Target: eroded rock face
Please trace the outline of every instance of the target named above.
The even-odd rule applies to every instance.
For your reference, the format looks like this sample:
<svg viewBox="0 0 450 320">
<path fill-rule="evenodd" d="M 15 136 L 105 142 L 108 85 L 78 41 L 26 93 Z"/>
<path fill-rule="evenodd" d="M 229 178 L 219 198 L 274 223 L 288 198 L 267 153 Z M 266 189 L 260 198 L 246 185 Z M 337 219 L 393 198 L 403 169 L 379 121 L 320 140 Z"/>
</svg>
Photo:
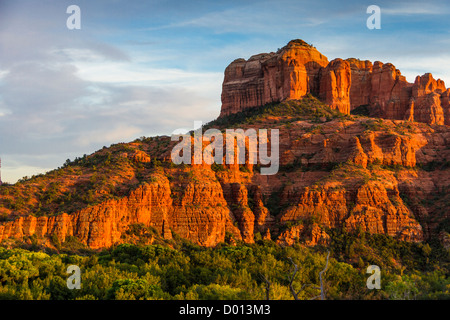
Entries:
<svg viewBox="0 0 450 320">
<path fill-rule="evenodd" d="M 364 232 L 385 234 L 409 241 L 419 241 L 423 239 L 422 228 L 418 221 L 414 219 L 410 210 L 402 204 L 397 189 L 387 191 L 384 186 L 378 183 L 369 183 L 361 186 L 356 190 L 327 188 L 318 191 L 307 188 L 301 191 L 296 191 L 290 194 L 290 201 L 293 205 L 282 214 L 281 221 L 288 221 L 309 220 L 313 217 L 322 226 L 330 228 L 342 228 L 350 232 L 360 229 Z"/>
<path fill-rule="evenodd" d="M 268 103 L 288 99 L 299 99 L 308 93 L 319 93 L 319 73 L 322 68 L 328 65 L 328 59 L 313 47 L 300 40 L 290 42 L 277 53 L 260 54 L 253 56 L 248 60 L 242 59 L 235 60 L 226 68 L 222 94 L 222 107 L 220 116 L 224 116 L 241 111 L 252 107 L 261 106 Z"/>
<path fill-rule="evenodd" d="M 302 224 L 291 227 L 282 232 L 278 238 L 276 242 L 281 245 L 290 246 L 302 239 L 305 239 L 305 244 L 309 246 L 322 245 L 328 245 L 331 239 L 329 235 L 317 224 L 313 223 L 312 225 L 306 226 Z"/>
<path fill-rule="evenodd" d="M 351 106 L 351 110 L 358 106 L 369 105 L 371 100 L 371 75 L 373 68 L 373 63 L 367 60 L 364 61 L 353 58 L 350 58 L 345 60 L 350 64 L 351 72 L 351 78 L 352 82 L 350 88 Z"/>
<path fill-rule="evenodd" d="M 345 114 L 350 114 L 350 100 L 351 72 L 350 65 L 348 62 L 341 59 L 335 59 L 328 64 L 326 68 L 322 68 L 320 74 L 320 90 L 319 97 L 327 104 Z"/>
<path fill-rule="evenodd" d="M 426 218 L 445 203 L 430 209 L 423 206 L 419 199 L 434 198 L 436 194 L 448 189 L 450 182 L 444 171 L 429 172 L 410 169 L 401 174 L 389 170 L 368 168 L 375 165 L 411 167 L 432 162 L 441 163 L 450 157 L 450 134 L 446 126 L 433 126 L 417 123 L 407 127 L 403 121 L 357 118 L 343 121 L 337 119 L 322 123 L 319 135 L 311 132 L 310 127 L 316 125 L 307 121 L 295 121 L 288 127 L 280 125 L 280 174 L 265 177 L 254 170 L 241 171 L 238 165 L 216 172 L 207 164 L 152 175 L 152 179 L 121 199 L 107 201 L 72 213 L 48 217 L 23 216 L 9 222 L 0 222 L 0 241 L 12 238 L 20 239 L 35 235 L 51 246 L 53 236 L 62 243 L 71 235 L 91 248 L 104 248 L 122 242 L 122 236 L 129 226 L 138 223 L 153 227 L 166 239 L 171 239 L 174 234 L 204 246 L 213 246 L 226 240 L 227 234 L 251 244 L 257 232 L 266 239 L 271 238 L 281 244 L 292 245 L 296 238 L 303 237 L 307 245 L 324 244 L 328 238 L 324 228 L 336 228 L 352 231 L 358 230 L 389 235 L 408 241 L 419 241 L 432 235 L 433 227 Z M 329 171 L 320 168 L 334 163 L 351 164 L 347 169 Z M 301 165 L 302 169 L 284 172 L 282 168 L 293 164 Z M 275 213 L 268 201 L 269 197 L 282 209 Z M 294 229 L 278 230 L 289 223 L 296 224 Z"/>
<path fill-rule="evenodd" d="M 330 106 L 346 114 L 360 106 L 367 106 L 372 116 L 388 119 L 417 121 L 432 124 L 450 124 L 450 115 L 449 92 L 441 79 L 435 80 L 429 72 L 422 76 L 418 76 L 413 84 L 408 82 L 398 69 L 390 63 L 363 61 L 353 58 L 344 60 L 337 58 L 328 63 L 328 59 L 313 47 L 300 40 L 293 40 L 278 52 L 252 56 L 249 60 L 237 59 L 226 68 L 223 84 L 221 117 L 272 102 L 282 101 L 288 99 L 299 99 L 308 94 L 313 94 Z"/>
<path fill-rule="evenodd" d="M 226 229 L 239 234 L 233 225 L 231 216 L 225 200 L 219 183 L 213 180 L 200 183 L 190 183 L 183 187 L 180 201 L 173 199 L 169 182 L 165 176 L 159 176 L 159 180 L 142 186 L 135 190 L 127 197 L 117 200 L 111 200 L 98 205 L 83 209 L 73 214 L 63 214 L 52 217 L 42 217 L 26 216 L 0 225 L 0 240 L 11 238 L 21 239 L 22 237 L 35 235 L 41 238 L 51 239 L 52 235 L 56 236 L 61 243 L 65 241 L 68 236 L 75 236 L 81 242 L 94 249 L 108 247 L 121 241 L 121 236 L 131 224 L 140 224 L 153 227 L 166 239 L 171 239 L 173 231 L 183 238 L 187 239 L 204 246 L 211 246 L 224 241 Z"/>
<path fill-rule="evenodd" d="M 406 114 L 406 118 L 421 122 L 436 124 L 443 124 L 449 120 L 445 120 L 445 116 L 448 115 L 448 93 L 442 80 L 435 80 L 430 73 L 428 73 L 422 76 L 417 76 L 414 84 L 412 88 L 412 95 L 409 104 L 408 113 Z M 443 105 L 447 107 L 447 112 L 444 113 Z"/>
</svg>

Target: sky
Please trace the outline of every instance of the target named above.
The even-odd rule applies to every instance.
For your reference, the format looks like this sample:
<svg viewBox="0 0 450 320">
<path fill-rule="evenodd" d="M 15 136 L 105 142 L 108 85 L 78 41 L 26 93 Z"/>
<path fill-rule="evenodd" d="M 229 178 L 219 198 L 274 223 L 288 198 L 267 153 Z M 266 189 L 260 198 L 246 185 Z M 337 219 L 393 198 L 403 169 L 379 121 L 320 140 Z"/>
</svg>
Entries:
<svg viewBox="0 0 450 320">
<path fill-rule="evenodd" d="M 0 0 L 0 155 L 2 162 L 2 181 L 13 183 L 23 177 L 46 172 L 62 165 L 66 160 L 88 154 L 114 143 L 131 141 L 142 136 L 169 135 L 178 128 L 193 128 L 194 121 L 208 122 L 219 116 L 221 103 L 220 98 L 224 69 L 236 58 L 248 58 L 255 54 L 275 51 L 294 39 L 302 39 L 313 45 L 330 60 L 337 58 L 356 58 L 393 63 L 411 83 L 419 75 L 430 72 L 450 85 L 450 5 L 449 1 L 367 1 L 283 0 L 279 1 L 249 0 L 158 1 L 114 0 Z M 381 8 L 381 29 L 369 30 L 365 24 L 370 15 L 366 11 L 371 4 Z M 76 5 L 81 9 L 80 29 L 68 29 L 66 23 L 71 14 L 66 12 L 69 5 Z"/>
</svg>

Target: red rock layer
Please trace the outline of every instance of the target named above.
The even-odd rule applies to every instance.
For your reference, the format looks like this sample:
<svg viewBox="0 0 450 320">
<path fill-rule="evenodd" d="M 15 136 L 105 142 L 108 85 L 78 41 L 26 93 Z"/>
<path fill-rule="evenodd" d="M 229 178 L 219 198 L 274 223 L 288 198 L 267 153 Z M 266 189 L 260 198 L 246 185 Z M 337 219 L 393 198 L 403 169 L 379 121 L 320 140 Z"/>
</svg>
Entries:
<svg viewBox="0 0 450 320">
<path fill-rule="evenodd" d="M 284 171 L 272 176 L 263 176 L 249 168 L 244 173 L 236 165 L 215 173 L 208 164 L 170 171 L 171 179 L 165 174 L 153 172 L 151 182 L 137 188 L 126 197 L 82 209 L 74 213 L 48 217 L 27 216 L 0 223 L 0 241 L 12 238 L 20 239 L 35 235 L 50 245 L 54 236 L 62 243 L 70 236 L 74 236 L 91 248 L 105 248 L 122 241 L 121 237 L 130 225 L 138 223 L 153 227 L 167 240 L 175 234 L 204 246 L 213 246 L 225 240 L 227 232 L 236 239 L 252 243 L 257 232 L 266 239 L 273 237 L 281 243 L 288 244 L 300 235 L 305 236 L 308 244 L 326 243 L 327 236 L 320 227 L 341 228 L 351 231 L 359 229 L 373 233 L 380 233 L 411 241 L 418 241 L 430 235 L 431 225 L 427 225 L 426 218 L 440 208 L 425 208 L 419 199 L 436 199 L 436 194 L 447 191 L 450 184 L 446 171 L 427 172 L 422 170 L 407 170 L 396 173 L 383 169 L 369 169 L 369 165 L 377 165 L 413 167 L 417 164 L 441 163 L 450 158 L 450 133 L 446 126 L 433 127 L 423 124 L 406 125 L 404 121 L 376 120 L 356 118 L 352 121 L 337 119 L 320 124 L 320 133 L 314 133 L 311 129 L 317 124 L 306 121 L 295 121 L 289 126 L 279 125 L 280 135 L 280 171 L 285 166 L 294 164 L 304 166 L 301 170 Z M 347 171 L 307 170 L 303 169 L 332 163 L 353 164 Z M 311 229 L 298 227 L 278 234 L 277 229 L 284 224 L 312 220 L 317 225 Z M 265 204 L 268 197 L 272 197 L 281 211 L 276 217 Z M 401 197 L 399 190 L 411 200 L 406 204 Z M 363 174 L 367 176 L 367 181 L 362 181 Z M 148 158 L 141 154 L 143 162 Z"/>
<path fill-rule="evenodd" d="M 214 179 L 208 181 L 208 174 L 203 174 L 204 180 L 200 182 L 192 182 L 182 187 L 182 191 L 176 195 L 171 191 L 169 182 L 165 176 L 158 176 L 158 181 L 144 185 L 135 190 L 127 197 L 117 200 L 111 200 L 98 205 L 86 208 L 72 214 L 63 214 L 51 217 L 42 217 L 26 216 L 0 225 L 0 240 L 11 238 L 21 239 L 22 237 L 35 235 L 40 238 L 46 238 L 50 241 L 54 234 L 62 244 L 68 236 L 75 236 L 81 242 L 94 249 L 108 247 L 121 241 L 121 236 L 130 225 L 139 223 L 153 227 L 168 240 L 172 237 L 172 231 L 184 238 L 204 246 L 211 246 L 224 241 L 226 229 L 240 236 L 233 224 L 233 220 L 223 196 L 221 187 L 218 181 Z"/>
<path fill-rule="evenodd" d="M 334 109 L 338 109 L 341 113 L 350 114 L 350 97 L 351 75 L 350 63 L 341 59 L 336 59 L 331 61 L 326 68 L 321 69 L 320 78 L 320 91 L 319 96 L 326 104 L 330 105 Z"/>
<path fill-rule="evenodd" d="M 298 99 L 311 92 L 318 93 L 319 70 L 328 65 L 328 59 L 313 47 L 300 40 L 293 40 L 277 53 L 261 54 L 253 56 L 248 60 L 240 59 L 235 60 L 226 68 L 222 94 L 222 108 L 220 116 L 232 114 L 252 107 L 259 106 L 276 101 L 281 101 L 287 98 Z"/>
<path fill-rule="evenodd" d="M 409 209 L 402 203 L 397 189 L 388 192 L 381 183 L 371 182 L 361 186 L 355 191 L 343 189 L 332 189 L 314 190 L 307 188 L 301 191 L 295 191 L 286 195 L 290 198 L 286 200 L 293 205 L 282 214 L 281 221 L 293 221 L 314 219 L 322 226 L 330 228 L 342 228 L 348 231 L 355 231 L 359 229 L 366 232 L 385 234 L 409 241 L 416 241 L 424 239 L 422 228 Z"/>
<path fill-rule="evenodd" d="M 276 53 L 253 55 L 249 60 L 241 59 L 234 60 L 226 69 L 223 83 L 221 117 L 242 111 L 248 108 L 261 106 L 268 103 L 282 101 L 288 99 L 299 99 L 309 93 L 317 96 L 328 105 L 346 114 L 360 106 L 368 106 L 371 116 L 389 119 L 417 121 L 433 124 L 450 124 L 450 114 L 449 91 L 442 80 L 435 80 L 430 73 L 417 77 L 414 84 L 407 82 L 405 77 L 390 63 L 363 61 L 352 58 L 346 60 L 336 59 L 328 63 L 328 59 L 313 47 L 300 40 L 294 40 Z"/>
</svg>

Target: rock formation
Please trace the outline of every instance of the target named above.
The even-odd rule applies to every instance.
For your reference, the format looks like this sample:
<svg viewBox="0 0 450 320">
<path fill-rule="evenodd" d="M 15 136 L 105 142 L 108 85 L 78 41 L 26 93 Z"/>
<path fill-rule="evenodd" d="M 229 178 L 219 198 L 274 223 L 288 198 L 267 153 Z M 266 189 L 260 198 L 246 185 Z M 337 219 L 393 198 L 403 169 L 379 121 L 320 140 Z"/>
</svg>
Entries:
<svg viewBox="0 0 450 320">
<path fill-rule="evenodd" d="M 350 100 L 351 72 L 350 65 L 348 62 L 341 59 L 335 59 L 328 64 L 325 68 L 321 69 L 320 75 L 319 92 L 319 97 L 327 104 L 345 114 L 350 114 Z"/>
<path fill-rule="evenodd" d="M 249 60 L 239 59 L 232 62 L 226 69 L 223 85 L 221 117 L 253 107 L 263 105 L 267 103 L 281 101 L 287 98 L 298 99 L 311 92 L 318 93 L 319 85 L 320 70 L 328 65 L 328 59 L 311 46 L 300 40 L 293 40 L 285 47 L 276 53 L 260 54 L 253 56 Z"/>
<path fill-rule="evenodd" d="M 182 237 L 204 246 L 211 246 L 224 241 L 225 235 L 225 226 L 239 236 L 239 231 L 233 225 L 230 213 L 222 193 L 222 189 L 217 181 L 211 180 L 209 184 L 206 180 L 207 174 L 203 173 L 204 178 L 201 183 L 188 183 L 184 187 L 180 198 L 173 197 L 169 182 L 165 176 L 155 177 L 155 181 L 140 187 L 133 191 L 130 195 L 119 200 L 111 200 L 79 211 L 73 214 L 63 214 L 51 217 L 42 217 L 26 216 L 0 225 L 0 240 L 11 238 L 20 238 L 34 235 L 38 237 L 51 239 L 52 234 L 62 243 L 70 236 L 75 236 L 81 242 L 94 249 L 108 247 L 121 241 L 121 236 L 131 224 L 140 224 L 153 227 L 168 240 L 172 237 L 172 230 Z"/>
<path fill-rule="evenodd" d="M 227 233 L 235 239 L 250 243 L 255 241 L 254 234 L 259 233 L 266 239 L 271 238 L 281 244 L 288 245 L 302 237 L 307 245 L 325 244 L 329 239 L 323 228 L 336 228 L 352 231 L 358 230 L 389 235 L 407 241 L 419 241 L 431 235 L 432 226 L 426 218 L 436 210 L 425 207 L 415 199 L 425 199 L 445 190 L 450 186 L 446 171 L 416 172 L 414 168 L 417 164 L 444 163 L 450 156 L 450 134 L 444 125 L 438 130 L 424 124 L 407 127 L 403 121 L 382 120 L 378 121 L 367 118 L 357 118 L 351 121 L 332 120 L 321 124 L 321 134 L 311 133 L 312 122 L 296 121 L 290 127 L 280 126 L 280 173 L 273 176 L 262 176 L 252 168 L 242 171 L 238 165 L 215 172 L 210 165 L 198 165 L 184 169 L 176 168 L 160 173 L 150 170 L 151 176 L 146 183 L 131 191 L 129 195 L 84 208 L 73 213 L 37 217 L 30 215 L 18 217 L 11 221 L 0 222 L 0 240 L 20 239 L 34 235 L 50 246 L 55 236 L 62 244 L 70 235 L 91 248 L 103 248 L 122 242 L 121 237 L 130 225 L 141 224 L 155 228 L 166 239 L 171 239 L 174 234 L 204 246 L 213 246 L 225 240 Z M 141 150 L 138 158 L 145 163 L 156 154 L 145 155 L 155 148 L 150 148 L 145 152 Z M 276 214 L 268 204 L 270 196 L 282 210 Z M 346 164 L 329 172 L 320 168 L 334 163 Z M 388 166 L 404 168 L 399 174 L 378 166 Z M 285 167 L 295 165 L 303 170 L 283 171 Z M 280 227 L 302 222 L 280 233 Z M 130 161 L 136 161 L 135 151 L 130 151 Z M 320 169 L 311 170 L 315 165 Z"/>
<path fill-rule="evenodd" d="M 430 73 L 417 77 L 414 84 L 410 84 L 391 63 L 335 59 L 330 62 L 312 46 L 297 39 L 276 53 L 255 55 L 248 60 L 238 59 L 227 67 L 223 87 L 221 117 L 271 102 L 286 100 L 279 107 L 300 110 L 299 114 L 267 115 L 259 118 L 257 123 L 245 120 L 234 124 L 244 130 L 262 128 L 279 129 L 279 172 L 274 175 L 261 175 L 256 164 L 217 164 L 175 165 L 169 160 L 176 142 L 167 137 L 147 138 L 106 148 L 51 173 L 22 182 L 14 186 L 4 185 L 0 186 L 0 241 L 39 239 L 40 244 L 51 246 L 73 237 L 92 249 L 105 248 L 124 241 L 123 236 L 132 225 L 139 224 L 154 228 L 164 240 L 183 238 L 204 246 L 214 246 L 224 241 L 252 243 L 258 239 L 271 239 L 282 245 L 290 245 L 300 240 L 306 245 L 327 244 L 331 240 L 326 230 L 362 231 L 390 236 L 407 241 L 420 241 L 438 236 L 448 246 L 448 233 L 436 227 L 448 223 L 450 137 L 450 107 L 450 92 L 441 80 L 434 80 Z M 309 93 L 314 95 L 333 108 L 345 114 L 361 106 L 367 106 L 370 113 L 387 119 L 347 116 L 326 108 L 314 96 L 297 101 Z M 78 201 L 74 209 L 66 201 L 79 191 L 112 196 L 105 198 L 99 196 L 86 202 Z M 225 127 L 216 121 L 216 128 L 223 131 Z M 210 143 L 203 140 L 204 149 Z"/>
<path fill-rule="evenodd" d="M 338 58 L 328 62 L 327 58 L 310 45 L 301 40 L 293 40 L 276 53 L 260 54 L 253 56 L 248 60 L 238 58 L 226 68 L 223 84 L 221 117 L 242 111 L 248 108 L 261 106 L 268 103 L 301 98 L 307 94 L 315 95 L 327 104 L 345 114 L 350 114 L 351 110 L 361 106 L 367 106 L 371 116 L 389 119 L 417 121 L 432 124 L 450 124 L 449 92 L 441 79 L 435 80 L 430 73 L 417 77 L 414 84 L 408 83 L 400 71 L 390 63 L 363 61 L 353 58 L 343 60 Z"/>
<path fill-rule="evenodd" d="M 414 119 L 421 122 L 440 124 L 448 123 L 449 119 L 445 119 L 444 110 L 441 105 L 448 105 L 448 93 L 442 80 L 435 80 L 429 72 L 422 76 L 417 76 L 414 84 L 412 88 L 412 96 L 409 103 L 408 114 L 405 116 L 409 119 Z"/>
</svg>

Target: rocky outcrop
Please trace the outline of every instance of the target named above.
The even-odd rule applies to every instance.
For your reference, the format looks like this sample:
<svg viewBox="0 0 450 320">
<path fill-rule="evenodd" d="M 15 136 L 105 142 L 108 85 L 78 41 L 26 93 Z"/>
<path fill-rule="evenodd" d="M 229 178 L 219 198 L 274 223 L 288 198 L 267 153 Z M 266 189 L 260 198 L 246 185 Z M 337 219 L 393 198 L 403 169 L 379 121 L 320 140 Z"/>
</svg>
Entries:
<svg viewBox="0 0 450 320">
<path fill-rule="evenodd" d="M 446 205 L 445 198 L 433 208 L 424 206 L 420 199 L 433 199 L 450 187 L 447 171 L 428 172 L 412 169 L 419 164 L 425 166 L 431 163 L 445 163 L 450 157 L 450 134 L 446 126 L 430 126 L 425 124 L 357 117 L 352 120 L 336 119 L 322 123 L 303 120 L 291 122 L 289 126 L 267 122 L 260 125 L 279 129 L 280 173 L 272 176 L 263 176 L 251 167 L 235 165 L 224 166 L 219 171 L 205 164 L 188 167 L 167 167 L 158 171 L 148 164 L 139 168 L 145 171 L 146 182 L 121 199 L 111 200 L 85 208 L 73 213 L 46 217 L 22 216 L 12 221 L 0 222 L 0 241 L 12 238 L 20 239 L 35 235 L 50 246 L 55 236 L 61 244 L 72 235 L 91 248 L 104 248 L 121 242 L 124 233 L 130 225 L 141 224 L 155 228 L 164 239 L 171 239 L 176 235 L 204 246 L 213 246 L 227 239 L 227 235 L 250 244 L 255 241 L 255 233 L 287 245 L 300 236 L 309 245 L 326 243 L 327 237 L 323 228 L 337 228 L 349 231 L 359 230 L 389 235 L 408 241 L 418 241 L 430 236 L 439 219 L 429 225 L 428 218 L 434 214 L 438 217 Z M 125 156 L 133 163 L 138 160 L 145 161 L 154 156 L 143 151 Z M 412 168 L 397 173 L 388 168 Z M 279 231 L 290 224 L 296 224 L 296 228 Z M 314 224 L 318 227 L 301 229 L 300 225 L 309 226 Z"/>
<path fill-rule="evenodd" d="M 353 58 L 350 58 L 345 60 L 350 64 L 351 74 L 351 78 L 350 95 L 351 99 L 350 104 L 350 108 L 353 109 L 358 106 L 369 105 L 371 100 L 371 89 L 372 85 L 371 80 L 371 75 L 373 68 L 373 63 L 367 60 L 364 61 Z"/>
<path fill-rule="evenodd" d="M 409 107 L 405 117 L 410 120 L 412 119 L 421 122 L 437 124 L 449 123 L 449 119 L 445 120 L 445 118 L 448 114 L 448 93 L 442 80 L 435 80 L 430 73 L 424 74 L 426 75 L 416 77 L 415 83 L 412 88 L 412 96 L 409 103 Z M 443 105 L 447 112 L 444 113 Z"/>
<path fill-rule="evenodd" d="M 238 224 L 239 229 L 242 230 L 242 239 L 246 242 L 251 244 L 254 240 L 253 236 L 254 234 L 255 218 L 254 214 L 248 205 L 248 190 L 243 184 L 239 183 L 233 183 L 224 185 L 224 192 L 234 216 Z"/>
<path fill-rule="evenodd" d="M 414 200 L 430 197 L 450 187 L 450 180 L 438 172 L 432 176 L 424 171 L 417 177 L 395 175 L 390 171 L 369 169 L 370 165 L 398 166 L 409 168 L 432 162 L 442 163 L 450 157 L 450 136 L 445 126 L 434 128 L 424 124 L 415 124 L 409 128 L 403 121 L 379 120 L 357 118 L 352 121 L 333 120 L 320 124 L 320 133 L 315 133 L 310 129 L 317 125 L 307 121 L 295 121 L 288 127 L 280 126 L 280 173 L 273 176 L 263 176 L 254 170 L 241 170 L 237 164 L 216 172 L 208 165 L 199 165 L 183 169 L 171 169 L 165 173 L 151 173 L 148 182 L 121 199 L 108 201 L 82 209 L 74 213 L 45 217 L 23 216 L 11 221 L 0 223 L 0 241 L 12 238 L 20 239 L 35 235 L 50 246 L 55 236 L 61 244 L 71 235 L 91 248 L 104 248 L 121 242 L 124 233 L 130 225 L 141 224 L 155 228 L 167 240 L 176 235 L 204 246 L 213 246 L 226 240 L 228 234 L 235 239 L 251 243 L 255 241 L 254 234 L 259 233 L 266 239 L 272 238 L 282 244 L 290 245 L 300 236 L 309 245 L 326 243 L 327 235 L 323 228 L 338 228 L 350 231 L 358 230 L 389 235 L 408 241 L 419 241 L 431 233 L 432 225 L 420 224 L 434 212 Z M 325 167 L 335 163 L 347 164 L 341 167 L 329 172 Z M 268 205 L 269 197 L 281 210 L 278 214 L 273 211 L 273 206 Z M 292 223 L 296 224 L 296 229 L 288 228 L 280 233 L 279 228 Z M 297 166 L 299 170 L 287 171 L 283 168 Z M 400 194 L 411 200 L 406 204 Z M 147 159 L 144 154 L 140 154 L 138 159 Z M 299 226 L 318 226 L 304 229 Z"/>
<path fill-rule="evenodd" d="M 139 162 L 143 163 L 147 163 L 151 161 L 151 160 L 150 156 L 146 153 L 140 150 L 136 150 L 132 156 L 132 158 L 135 162 L 139 163 Z"/>
<path fill-rule="evenodd" d="M 21 239 L 25 237 L 34 235 L 45 240 L 49 245 L 55 236 L 61 244 L 70 236 L 74 236 L 82 243 L 93 249 L 108 247 L 121 241 L 121 236 L 131 224 L 140 224 L 153 227 L 166 239 L 171 239 L 173 232 L 184 238 L 204 246 L 211 246 L 224 241 L 226 230 L 239 234 L 232 222 L 233 218 L 222 193 L 222 189 L 217 181 L 197 183 L 191 182 L 186 185 L 174 195 L 169 182 L 165 176 L 158 176 L 156 181 L 142 186 L 133 191 L 130 195 L 119 200 L 111 200 L 104 203 L 83 209 L 73 214 L 63 214 L 51 217 L 42 217 L 26 216 L 0 225 L 0 240 L 11 238 Z"/>
<path fill-rule="evenodd" d="M 399 70 L 390 63 L 363 61 L 353 58 L 344 60 L 337 58 L 328 63 L 327 58 L 311 46 L 300 40 L 293 40 L 278 52 L 252 56 L 249 60 L 237 59 L 226 68 L 223 84 L 221 117 L 272 102 L 282 101 L 288 99 L 299 99 L 308 94 L 313 94 L 334 109 L 347 114 L 357 107 L 366 106 L 371 116 L 388 119 L 417 121 L 432 124 L 450 124 L 449 92 L 442 80 L 434 80 L 430 73 L 417 77 L 414 84 L 409 83 Z"/>
<path fill-rule="evenodd" d="M 423 239 L 423 232 L 421 226 L 412 213 L 404 204 L 400 198 L 398 189 L 395 187 L 391 190 L 387 190 L 381 183 L 372 182 L 360 187 L 357 191 L 354 200 L 355 205 L 351 208 L 349 217 L 345 221 L 345 228 L 349 231 L 353 231 L 359 228 L 363 231 L 390 235 L 406 241 L 418 241 Z"/>
<path fill-rule="evenodd" d="M 299 241 L 304 240 L 304 243 L 309 246 L 322 245 L 328 245 L 330 241 L 330 237 L 318 224 L 314 223 L 312 225 L 306 226 L 302 224 L 298 224 L 294 226 L 288 228 L 281 233 L 276 242 L 281 245 L 286 246 L 290 246 Z"/>
<path fill-rule="evenodd" d="M 442 93 L 441 96 L 441 106 L 443 110 L 444 116 L 444 124 L 446 125 L 450 125 L 450 89 L 448 89 Z"/>
<path fill-rule="evenodd" d="M 321 69 L 320 76 L 320 86 L 319 97 L 327 104 L 345 114 L 350 114 L 350 100 L 351 72 L 350 65 L 348 62 L 341 59 L 335 59 L 328 64 L 327 67 Z"/>
<path fill-rule="evenodd" d="M 385 234 L 409 241 L 423 240 L 422 226 L 414 218 L 411 212 L 401 201 L 398 190 L 394 189 L 388 192 L 381 183 L 370 182 L 359 187 L 355 191 L 348 188 L 344 189 L 324 188 L 319 191 L 308 188 L 300 191 L 289 192 L 287 202 L 293 204 L 282 214 L 281 221 L 315 220 L 318 224 L 330 228 L 343 228 L 348 231 L 355 231 L 359 229 L 368 232 Z"/>
<path fill-rule="evenodd" d="M 253 56 L 249 60 L 241 59 L 234 60 L 226 69 L 223 84 L 221 117 L 253 107 L 260 106 L 271 102 L 284 100 L 288 98 L 293 99 L 299 99 L 308 93 L 318 93 L 319 89 L 318 81 L 320 69 L 328 65 L 328 59 L 313 47 L 300 40 L 293 40 L 286 46 L 276 53 L 260 54 Z"/>
</svg>

